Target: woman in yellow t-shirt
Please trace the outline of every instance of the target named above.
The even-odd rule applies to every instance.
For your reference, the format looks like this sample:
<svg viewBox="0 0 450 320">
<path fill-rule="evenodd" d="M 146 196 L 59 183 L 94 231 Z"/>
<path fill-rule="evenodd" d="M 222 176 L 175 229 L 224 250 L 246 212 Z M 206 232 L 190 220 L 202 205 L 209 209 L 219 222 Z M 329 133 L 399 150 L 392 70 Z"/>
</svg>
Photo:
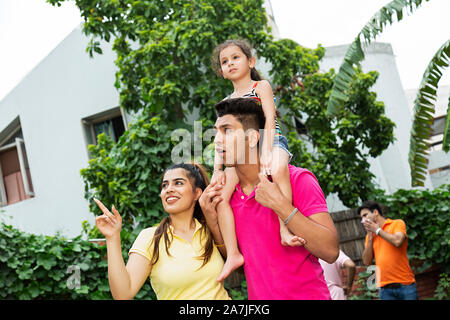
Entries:
<svg viewBox="0 0 450 320">
<path fill-rule="evenodd" d="M 126 266 L 122 256 L 120 236 L 122 221 L 120 213 L 112 206 L 112 214 L 99 200 L 94 199 L 104 214 L 96 218 L 96 224 L 98 228 L 106 238 L 108 265 L 108 276 L 112 295 L 114 299 L 133 299 L 149 276 L 154 290 L 158 299 L 166 299 L 208 300 L 213 299 L 226 300 L 230 299 L 222 283 L 216 280 L 222 270 L 224 262 L 222 257 L 206 224 L 205 218 L 198 202 L 203 191 L 209 183 L 209 179 L 203 167 L 196 164 L 177 164 L 171 166 L 164 172 L 161 185 L 161 198 L 164 209 L 168 214 L 157 227 L 153 227 L 142 230 L 129 251 L 129 258 Z"/>
</svg>

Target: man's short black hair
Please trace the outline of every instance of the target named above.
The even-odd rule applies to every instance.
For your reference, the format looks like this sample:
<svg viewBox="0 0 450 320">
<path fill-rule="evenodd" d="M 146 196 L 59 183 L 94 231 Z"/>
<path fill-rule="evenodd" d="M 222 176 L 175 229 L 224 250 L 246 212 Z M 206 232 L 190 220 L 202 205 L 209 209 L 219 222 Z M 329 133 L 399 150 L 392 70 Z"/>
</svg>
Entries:
<svg viewBox="0 0 450 320">
<path fill-rule="evenodd" d="M 357 212 L 359 216 L 362 209 L 367 209 L 371 211 L 372 213 L 376 208 L 380 215 L 384 217 L 383 212 L 381 208 L 380 204 L 375 201 L 370 200 L 366 200 L 361 206 L 357 208 Z"/>
<path fill-rule="evenodd" d="M 218 117 L 221 117 L 230 114 L 235 116 L 241 123 L 243 127 L 244 131 L 251 129 L 259 130 L 260 129 L 264 129 L 265 123 L 265 118 L 263 110 L 261 105 L 255 99 L 251 98 L 235 98 L 231 99 L 226 99 L 219 102 L 215 105 L 216 113 Z"/>
</svg>

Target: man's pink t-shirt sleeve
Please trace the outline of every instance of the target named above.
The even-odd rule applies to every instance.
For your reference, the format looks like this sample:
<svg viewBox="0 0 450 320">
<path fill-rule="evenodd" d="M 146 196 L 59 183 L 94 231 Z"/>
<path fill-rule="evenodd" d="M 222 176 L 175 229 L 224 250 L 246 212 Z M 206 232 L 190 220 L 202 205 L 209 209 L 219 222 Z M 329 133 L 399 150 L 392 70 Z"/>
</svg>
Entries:
<svg viewBox="0 0 450 320">
<path fill-rule="evenodd" d="M 291 183 L 293 194 L 293 201 L 294 205 L 303 215 L 307 217 L 314 214 L 322 212 L 328 212 L 326 201 L 322 190 L 315 176 L 310 171 L 300 168 L 290 167 L 290 170 L 294 170 L 294 174 L 291 177 Z"/>
</svg>

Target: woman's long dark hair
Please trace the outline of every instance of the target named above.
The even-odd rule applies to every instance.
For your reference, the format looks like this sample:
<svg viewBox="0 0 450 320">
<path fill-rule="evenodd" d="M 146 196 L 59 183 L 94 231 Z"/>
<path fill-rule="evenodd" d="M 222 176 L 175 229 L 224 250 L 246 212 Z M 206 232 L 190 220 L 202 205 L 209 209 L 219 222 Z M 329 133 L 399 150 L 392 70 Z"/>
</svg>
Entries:
<svg viewBox="0 0 450 320">
<path fill-rule="evenodd" d="M 181 168 L 185 170 L 194 190 L 199 187 L 203 192 L 209 183 L 209 178 L 204 167 L 198 164 L 192 163 L 173 164 L 165 170 L 161 179 L 162 180 L 166 172 L 176 169 Z M 169 249 L 172 240 L 169 236 L 168 230 L 171 222 L 170 219 L 170 215 L 162 220 L 156 230 L 152 241 L 153 245 L 153 251 L 151 265 L 152 266 L 159 260 L 159 244 L 162 237 L 164 238 L 165 248 L 168 255 L 170 256 Z M 203 263 L 200 268 L 204 266 L 210 259 L 213 251 L 213 239 L 211 233 L 207 227 L 204 215 L 198 201 L 197 201 L 194 208 L 194 212 L 193 216 L 203 225 L 200 231 L 201 241 L 203 236 L 207 236 L 203 253 L 198 259 L 203 259 Z"/>
<path fill-rule="evenodd" d="M 220 52 L 229 46 L 234 45 L 240 48 L 249 60 L 253 56 L 251 52 L 251 46 L 248 41 L 241 39 L 239 40 L 235 39 L 231 39 L 224 42 L 218 45 L 214 50 L 212 55 L 211 60 L 212 67 L 216 74 L 220 75 L 221 66 L 220 59 Z M 254 81 L 258 81 L 263 80 L 258 71 L 254 67 L 251 70 L 251 79 Z"/>
</svg>

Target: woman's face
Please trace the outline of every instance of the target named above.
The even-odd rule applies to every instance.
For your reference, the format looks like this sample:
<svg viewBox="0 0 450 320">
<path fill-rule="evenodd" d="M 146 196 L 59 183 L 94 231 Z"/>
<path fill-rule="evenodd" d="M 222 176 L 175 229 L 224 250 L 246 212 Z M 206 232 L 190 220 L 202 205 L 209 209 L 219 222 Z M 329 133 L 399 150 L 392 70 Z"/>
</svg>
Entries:
<svg viewBox="0 0 450 320">
<path fill-rule="evenodd" d="M 196 188 L 196 191 L 193 190 L 193 186 L 190 179 L 187 176 L 185 169 L 181 168 L 178 168 L 167 171 L 164 175 L 161 187 L 161 192 L 160 194 L 163 206 L 165 211 L 170 214 L 175 214 L 184 212 L 194 208 L 195 204 L 202 192 L 200 188 Z"/>
</svg>

